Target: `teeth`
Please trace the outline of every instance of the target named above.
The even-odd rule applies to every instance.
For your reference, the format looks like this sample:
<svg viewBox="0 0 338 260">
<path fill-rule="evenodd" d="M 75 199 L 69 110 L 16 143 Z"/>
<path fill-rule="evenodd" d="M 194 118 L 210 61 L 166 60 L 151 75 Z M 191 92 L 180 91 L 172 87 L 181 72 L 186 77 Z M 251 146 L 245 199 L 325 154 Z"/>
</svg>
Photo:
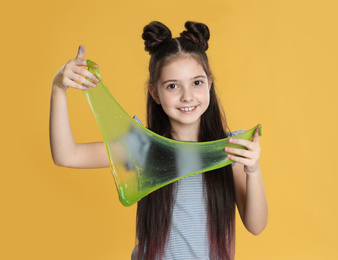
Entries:
<svg viewBox="0 0 338 260">
<path fill-rule="evenodd" d="M 195 107 L 194 105 L 193 107 L 189 107 L 188 109 L 188 107 L 182 108 L 179 109 L 182 111 L 190 111 L 196 108 Z"/>
</svg>

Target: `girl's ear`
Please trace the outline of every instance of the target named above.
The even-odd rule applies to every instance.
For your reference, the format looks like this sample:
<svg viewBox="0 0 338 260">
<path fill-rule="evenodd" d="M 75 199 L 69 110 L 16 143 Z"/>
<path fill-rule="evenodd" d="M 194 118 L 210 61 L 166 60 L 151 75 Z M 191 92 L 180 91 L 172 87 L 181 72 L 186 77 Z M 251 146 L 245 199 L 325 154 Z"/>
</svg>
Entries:
<svg viewBox="0 0 338 260">
<path fill-rule="evenodd" d="M 157 93 L 156 87 L 152 86 L 154 85 L 149 84 L 148 87 L 149 92 L 152 97 L 157 104 L 160 105 L 160 101 Z"/>
</svg>

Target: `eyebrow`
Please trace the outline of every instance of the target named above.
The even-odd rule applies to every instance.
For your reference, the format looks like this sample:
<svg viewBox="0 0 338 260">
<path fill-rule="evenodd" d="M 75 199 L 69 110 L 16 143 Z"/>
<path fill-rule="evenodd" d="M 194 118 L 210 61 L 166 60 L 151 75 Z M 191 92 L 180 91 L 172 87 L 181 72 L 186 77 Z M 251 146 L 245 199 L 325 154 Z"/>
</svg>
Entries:
<svg viewBox="0 0 338 260">
<path fill-rule="evenodd" d="M 163 85 L 170 82 L 178 82 L 178 80 L 173 80 L 175 79 L 171 80 L 167 80 L 161 83 L 163 84 L 160 85 Z M 203 75 L 199 75 L 194 77 L 190 80 L 192 80 L 200 78 L 207 78 L 207 77 Z"/>
</svg>

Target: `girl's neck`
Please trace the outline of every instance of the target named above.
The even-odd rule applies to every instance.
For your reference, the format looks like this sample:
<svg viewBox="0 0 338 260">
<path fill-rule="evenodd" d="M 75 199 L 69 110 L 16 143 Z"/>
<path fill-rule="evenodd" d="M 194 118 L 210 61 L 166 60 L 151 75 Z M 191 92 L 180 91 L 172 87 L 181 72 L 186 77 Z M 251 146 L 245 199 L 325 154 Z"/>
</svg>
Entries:
<svg viewBox="0 0 338 260">
<path fill-rule="evenodd" d="M 195 125 L 191 126 L 179 127 L 173 127 L 172 125 L 172 132 L 171 132 L 173 139 L 180 141 L 192 141 L 197 142 L 198 140 L 198 138 L 199 128 Z"/>
</svg>

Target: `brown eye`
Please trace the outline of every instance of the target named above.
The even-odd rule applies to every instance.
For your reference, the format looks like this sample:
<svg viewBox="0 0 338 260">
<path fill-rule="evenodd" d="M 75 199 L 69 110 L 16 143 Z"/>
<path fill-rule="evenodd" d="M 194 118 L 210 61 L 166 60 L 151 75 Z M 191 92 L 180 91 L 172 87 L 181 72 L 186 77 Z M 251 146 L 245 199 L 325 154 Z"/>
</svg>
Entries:
<svg viewBox="0 0 338 260">
<path fill-rule="evenodd" d="M 198 86 L 203 84 L 203 82 L 199 80 L 198 80 L 194 82 L 193 85 Z"/>
<path fill-rule="evenodd" d="M 166 87 L 169 89 L 173 89 L 177 88 L 177 85 L 175 84 L 170 84 Z"/>
</svg>

